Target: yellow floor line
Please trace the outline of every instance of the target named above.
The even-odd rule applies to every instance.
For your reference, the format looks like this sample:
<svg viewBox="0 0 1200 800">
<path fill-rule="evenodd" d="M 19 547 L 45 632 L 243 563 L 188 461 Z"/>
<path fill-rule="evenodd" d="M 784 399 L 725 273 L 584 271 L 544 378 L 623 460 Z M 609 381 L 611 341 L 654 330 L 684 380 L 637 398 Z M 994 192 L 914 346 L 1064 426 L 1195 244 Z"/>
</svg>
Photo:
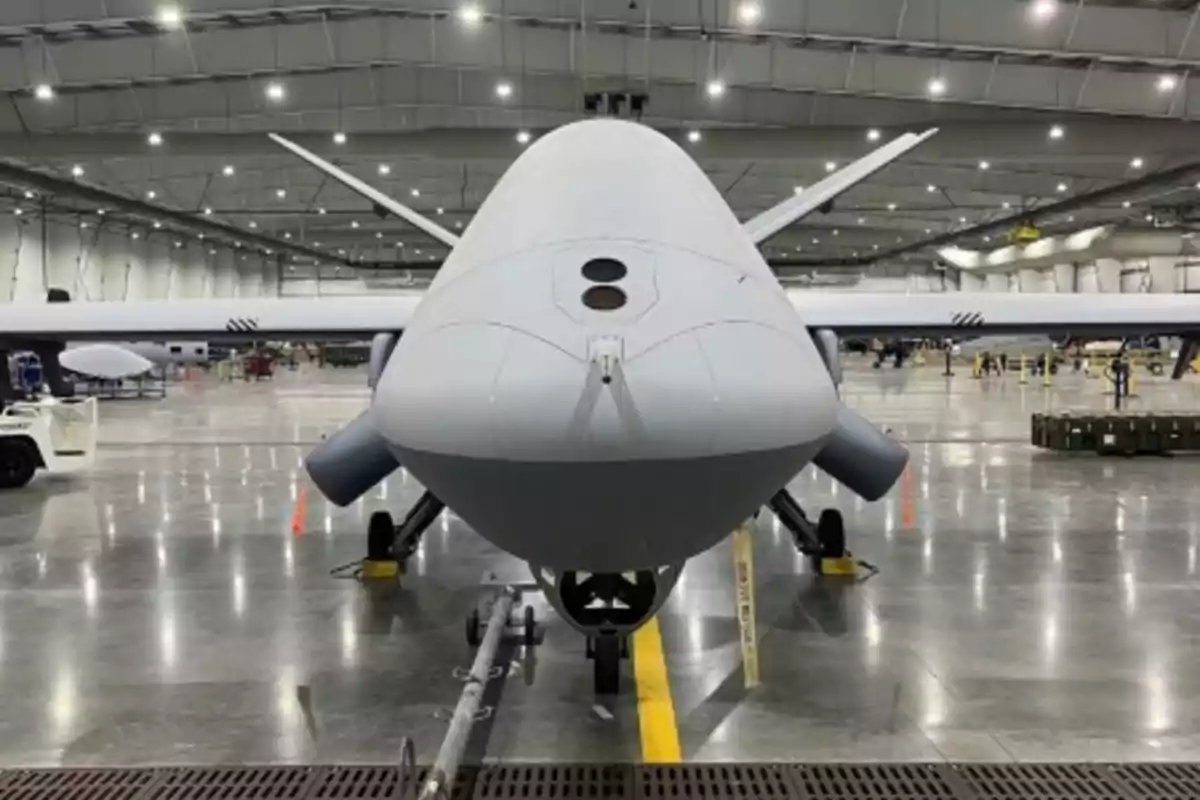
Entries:
<svg viewBox="0 0 1200 800">
<path fill-rule="evenodd" d="M 656 616 L 633 634 L 633 663 L 637 689 L 638 711 L 642 756 L 644 763 L 678 763 L 682 759 L 675 713 L 668 678 L 659 623 Z"/>
</svg>

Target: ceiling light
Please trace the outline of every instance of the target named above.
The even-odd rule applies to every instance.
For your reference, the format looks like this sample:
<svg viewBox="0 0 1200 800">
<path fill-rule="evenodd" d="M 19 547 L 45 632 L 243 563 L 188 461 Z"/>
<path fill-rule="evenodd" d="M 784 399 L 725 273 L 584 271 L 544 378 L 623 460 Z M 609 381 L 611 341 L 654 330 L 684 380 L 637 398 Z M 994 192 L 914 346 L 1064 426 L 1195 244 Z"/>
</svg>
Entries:
<svg viewBox="0 0 1200 800">
<path fill-rule="evenodd" d="M 284 86 L 278 82 L 272 81 L 265 86 L 265 93 L 268 99 L 275 102 L 279 102 L 285 99 L 286 93 Z"/>
<path fill-rule="evenodd" d="M 806 188 L 802 185 L 796 185 L 793 190 L 795 195 L 801 194 Z"/>
<path fill-rule="evenodd" d="M 82 229 L 86 229 L 89 227 L 89 223 L 85 221 L 81 221 L 78 226 Z"/>
<path fill-rule="evenodd" d="M 1131 160 L 1130 164 L 1131 168 L 1136 169 L 1142 169 L 1144 165 L 1144 160 L 1140 157 L 1136 157 Z"/>
<path fill-rule="evenodd" d="M 887 209 L 890 211 L 895 211 L 897 207 L 897 204 L 893 202 L 887 205 Z"/>
<path fill-rule="evenodd" d="M 333 142 L 337 145 L 343 145 L 347 142 L 347 137 L 345 133 L 341 131 L 337 131 L 332 135 Z"/>
<path fill-rule="evenodd" d="M 1067 183 L 1059 182 L 1056 187 L 1056 191 L 1060 193 L 1065 193 L 1068 189 Z"/>
<path fill-rule="evenodd" d="M 979 169 L 985 171 L 990 169 L 990 162 L 986 160 L 981 160 L 978 165 Z"/>
<path fill-rule="evenodd" d="M 932 229 L 928 228 L 927 228 L 923 230 L 926 235 L 930 235 L 932 233 Z"/>
<path fill-rule="evenodd" d="M 867 140 L 871 142 L 877 142 L 881 137 L 881 132 L 878 128 L 869 129 L 866 135 Z"/>
<path fill-rule="evenodd" d="M 55 96 L 55 92 L 52 86 L 47 83 L 39 83 L 34 88 L 34 97 L 40 101 L 47 102 L 53 100 Z"/>
<path fill-rule="evenodd" d="M 174 242 L 174 245 L 176 249 L 182 248 L 183 245 L 182 242 L 178 240 Z"/>
<path fill-rule="evenodd" d="M 236 170 L 234 166 L 230 164 L 226 164 L 222 170 L 222 174 L 227 177 L 231 177 L 235 174 Z"/>
<path fill-rule="evenodd" d="M 153 131 L 148 134 L 147 140 L 150 146 L 159 146 L 162 144 L 163 140 L 161 133 Z"/>
<path fill-rule="evenodd" d="M 760 4 L 754 0 L 744 0 L 737 6 L 736 13 L 738 22 L 744 25 L 755 25 L 761 20 L 763 12 Z"/>
<path fill-rule="evenodd" d="M 422 254 L 422 250 L 418 248 L 416 249 L 415 250 L 415 254 L 418 255 Z"/>
<path fill-rule="evenodd" d="M 1011 208 L 1011 203 L 1008 201 L 1004 201 L 1002 204 L 1002 208 L 1005 210 L 1010 210 Z"/>
<path fill-rule="evenodd" d="M 140 235 L 139 233 L 135 231 L 130 234 L 131 239 L 136 240 L 140 239 Z"/>
<path fill-rule="evenodd" d="M 211 216 L 214 210 L 210 207 L 205 207 L 203 210 L 203 214 L 206 216 Z"/>
<path fill-rule="evenodd" d="M 98 209 L 96 213 L 100 216 L 104 216 L 107 212 L 106 213 L 106 209 L 100 208 L 102 209 Z"/>
<path fill-rule="evenodd" d="M 276 190 L 275 194 L 278 199 L 284 199 L 287 194 L 286 189 L 281 187 Z"/>
<path fill-rule="evenodd" d="M 153 227 L 157 230 L 157 229 L 161 229 L 162 225 L 160 221 L 156 221 L 153 223 Z"/>
<path fill-rule="evenodd" d="M 879 244 L 873 244 L 872 249 L 875 250 L 879 250 Z"/>
<path fill-rule="evenodd" d="M 819 245 L 821 241 L 817 238 L 813 238 L 812 240 L 812 244 L 815 245 Z"/>
<path fill-rule="evenodd" d="M 837 236 L 839 235 L 839 229 L 833 229 L 832 231 L 832 235 L 836 237 Z"/>
<path fill-rule="evenodd" d="M 380 240 L 384 237 L 382 232 L 378 232 L 375 234 L 375 238 Z"/>
<path fill-rule="evenodd" d="M 945 94 L 947 87 L 945 79 L 940 77 L 935 77 L 929 81 L 927 88 L 928 92 L 931 96 L 938 97 Z"/>
<path fill-rule="evenodd" d="M 1042 21 L 1049 19 L 1056 15 L 1058 8 L 1057 0 L 1033 0 L 1030 6 L 1029 12 L 1031 16 L 1037 20 Z"/>
<path fill-rule="evenodd" d="M 353 229 L 357 229 L 361 226 L 357 220 L 352 220 L 350 224 L 351 228 Z"/>
<path fill-rule="evenodd" d="M 1131 208 L 1131 201 L 1126 200 L 1122 202 L 1122 208 L 1127 209 Z"/>
<path fill-rule="evenodd" d="M 1067 218 L 1068 223 L 1073 223 L 1077 220 L 1076 219 L 1074 215 L 1072 215 Z"/>
<path fill-rule="evenodd" d="M 435 212 L 439 215 L 443 215 L 444 213 L 444 208 L 442 207 L 438 207 Z"/>
<path fill-rule="evenodd" d="M 459 8 L 458 13 L 459 20 L 465 24 L 473 26 L 479 24 L 482 20 L 483 16 L 482 12 L 478 6 L 472 3 L 467 3 Z"/>
<path fill-rule="evenodd" d="M 512 96 L 513 92 L 513 86 L 508 80 L 502 80 L 497 83 L 495 89 L 496 95 L 502 99 L 506 99 Z"/>
<path fill-rule="evenodd" d="M 1065 130 L 1063 126 L 1055 124 L 1049 130 L 1049 138 L 1053 140 L 1061 140 L 1065 135 Z"/>
<path fill-rule="evenodd" d="M 462 229 L 463 227 L 463 221 L 459 220 L 455 222 L 454 227 L 457 229 Z M 401 245 L 402 247 L 402 242 Z"/>
<path fill-rule="evenodd" d="M 289 231 L 284 233 L 284 238 L 288 240 L 292 239 L 292 235 Z"/>
<path fill-rule="evenodd" d="M 857 224 L 860 225 L 864 225 L 866 221 L 864 217 L 859 217 L 857 220 Z"/>
<path fill-rule="evenodd" d="M 991 239 L 990 235 L 985 235 L 982 240 L 986 243 L 990 243 Z"/>
<path fill-rule="evenodd" d="M 837 164 L 833 161 L 828 161 L 824 164 L 826 173 L 833 173 L 837 168 Z"/>
<path fill-rule="evenodd" d="M 380 176 L 386 176 L 390 174 L 391 170 L 390 165 L 386 164 L 380 164 L 377 169 Z"/>
<path fill-rule="evenodd" d="M 72 166 L 71 173 L 73 177 L 78 178 L 83 176 L 84 172 L 84 168 L 80 164 L 76 164 Z"/>
<path fill-rule="evenodd" d="M 146 197 L 151 200 L 156 199 L 157 195 L 155 190 L 151 189 L 146 192 Z"/>
<path fill-rule="evenodd" d="M 251 229 L 256 229 L 258 226 L 256 221 L 251 220 L 248 225 Z"/>
<path fill-rule="evenodd" d="M 531 140 L 531 136 L 530 132 L 525 130 L 520 130 L 516 135 L 516 140 L 519 144 L 524 145 L 528 144 Z"/>
<path fill-rule="evenodd" d="M 708 81 L 706 87 L 706 92 L 709 97 L 714 99 L 722 97 L 725 93 L 726 89 L 724 82 L 715 78 Z"/>
<path fill-rule="evenodd" d="M 178 6 L 170 5 L 158 7 L 156 16 L 158 23 L 162 26 L 169 29 L 175 29 L 181 26 L 183 19 L 183 15 L 181 10 Z"/>
<path fill-rule="evenodd" d="M 324 215 L 328 212 L 327 211 L 324 207 L 320 207 L 319 209 L 318 207 L 318 214 L 320 215 Z"/>
<path fill-rule="evenodd" d="M 929 184 L 927 187 L 927 192 L 929 193 L 933 193 L 937 192 L 937 188 L 934 184 Z"/>
<path fill-rule="evenodd" d="M 959 217 L 959 223 L 964 225 L 967 223 L 967 219 L 964 217 Z"/>
<path fill-rule="evenodd" d="M 24 197 L 27 199 L 34 199 L 35 195 L 34 192 L 30 191 L 31 190 L 26 190 L 24 193 Z"/>
<path fill-rule="evenodd" d="M 1167 74 L 1161 76 L 1156 83 L 1157 90 L 1162 93 L 1166 93 L 1174 91 L 1178 85 L 1178 80 L 1175 75 Z"/>
<path fill-rule="evenodd" d="M 688 132 L 687 137 L 689 142 L 694 144 L 700 142 L 702 138 L 701 131 L 693 129 Z"/>
<path fill-rule="evenodd" d="M 412 197 L 419 197 L 421 193 L 419 189 L 414 187 L 414 188 L 410 190 L 410 193 Z"/>
<path fill-rule="evenodd" d="M 23 209 L 19 208 L 15 208 L 13 213 L 15 214 L 13 215 L 20 216 L 24 214 Z"/>
<path fill-rule="evenodd" d="M 1145 221 L 1148 222 L 1153 222 L 1154 218 L 1153 214 L 1147 213 L 1144 217 Z"/>
</svg>

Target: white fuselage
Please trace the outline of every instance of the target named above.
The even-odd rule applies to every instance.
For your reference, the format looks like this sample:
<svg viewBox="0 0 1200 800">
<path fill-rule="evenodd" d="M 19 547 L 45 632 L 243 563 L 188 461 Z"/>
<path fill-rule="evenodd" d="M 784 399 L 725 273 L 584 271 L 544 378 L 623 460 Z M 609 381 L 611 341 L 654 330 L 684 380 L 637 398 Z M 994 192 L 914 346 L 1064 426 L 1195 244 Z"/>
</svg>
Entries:
<svg viewBox="0 0 1200 800">
<path fill-rule="evenodd" d="M 835 425 L 836 391 L 804 324 L 727 205 L 694 161 L 674 143 L 646 126 L 611 120 L 592 120 L 562 127 L 529 147 L 502 178 L 435 279 L 385 369 L 371 405 L 374 423 L 402 464 L 486 538 L 505 550 L 545 566 L 602 572 L 676 564 L 715 544 L 787 482 L 817 452 Z"/>
</svg>

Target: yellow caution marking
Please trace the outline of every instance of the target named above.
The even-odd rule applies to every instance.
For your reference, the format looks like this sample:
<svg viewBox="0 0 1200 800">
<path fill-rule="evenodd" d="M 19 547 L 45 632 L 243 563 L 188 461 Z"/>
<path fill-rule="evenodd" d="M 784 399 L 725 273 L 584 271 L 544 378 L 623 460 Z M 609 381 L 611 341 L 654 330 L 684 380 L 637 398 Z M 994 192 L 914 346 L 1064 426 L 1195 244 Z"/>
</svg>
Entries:
<svg viewBox="0 0 1200 800">
<path fill-rule="evenodd" d="M 658 620 L 656 616 L 632 635 L 633 661 L 636 684 L 639 723 L 643 762 L 648 763 L 679 763 L 682 759 L 674 707 L 669 684 L 661 633 Z"/>
<path fill-rule="evenodd" d="M 752 530 L 749 524 L 743 524 L 733 534 L 732 549 L 734 565 L 736 599 L 745 688 L 751 689 L 760 685 L 754 594 L 753 547 Z"/>
</svg>

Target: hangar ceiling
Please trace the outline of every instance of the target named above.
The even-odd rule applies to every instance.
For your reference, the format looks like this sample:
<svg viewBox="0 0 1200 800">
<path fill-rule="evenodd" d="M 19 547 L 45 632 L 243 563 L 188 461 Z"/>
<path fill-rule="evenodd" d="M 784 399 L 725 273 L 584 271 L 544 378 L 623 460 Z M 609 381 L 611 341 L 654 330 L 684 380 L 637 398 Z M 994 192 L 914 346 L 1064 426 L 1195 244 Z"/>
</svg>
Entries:
<svg viewBox="0 0 1200 800">
<path fill-rule="evenodd" d="M 1085 196 L 1039 222 L 1056 231 L 1112 222 L 1142 225 L 1188 224 L 1200 199 L 1200 88 L 1192 74 L 1200 64 L 1199 5 L 1193 0 L 427 0 L 322 4 L 207 0 L 173 3 L 138 0 L 4 0 L 0 10 L 0 151 L 9 160 L 161 207 L 212 218 L 263 237 L 327 252 L 332 260 L 421 261 L 441 258 L 440 248 L 398 220 L 374 218 L 366 204 L 270 146 L 264 131 L 288 132 L 452 227 L 465 225 L 525 138 L 582 115 L 585 92 L 629 90 L 649 95 L 644 118 L 688 147 L 741 216 L 750 216 L 903 130 L 940 126 L 944 131 L 924 148 L 843 197 L 833 212 L 811 218 L 767 243 L 768 256 L 806 264 L 930 257 L 923 241 L 951 237 L 970 247 L 986 247 L 1025 212 Z M 1132 191 L 1089 193 L 1137 180 Z M 8 204 L 29 203 L 20 190 L 8 191 Z"/>
</svg>

